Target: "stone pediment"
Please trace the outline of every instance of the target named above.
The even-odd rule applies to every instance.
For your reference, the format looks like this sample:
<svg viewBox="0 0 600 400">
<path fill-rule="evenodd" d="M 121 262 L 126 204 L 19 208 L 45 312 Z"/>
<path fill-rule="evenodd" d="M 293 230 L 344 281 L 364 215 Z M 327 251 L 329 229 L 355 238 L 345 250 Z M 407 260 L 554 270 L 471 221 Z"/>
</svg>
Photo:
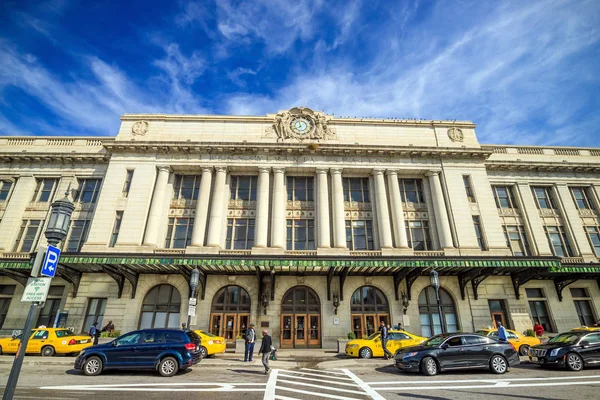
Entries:
<svg viewBox="0 0 600 400">
<path fill-rule="evenodd" d="M 291 141 L 316 141 L 336 139 L 336 131 L 329 126 L 329 121 L 333 118 L 321 112 L 316 112 L 309 108 L 305 107 L 296 107 L 286 111 L 280 112 L 275 115 L 272 125 L 266 128 L 265 133 L 267 137 L 276 137 L 278 142 Z"/>
</svg>

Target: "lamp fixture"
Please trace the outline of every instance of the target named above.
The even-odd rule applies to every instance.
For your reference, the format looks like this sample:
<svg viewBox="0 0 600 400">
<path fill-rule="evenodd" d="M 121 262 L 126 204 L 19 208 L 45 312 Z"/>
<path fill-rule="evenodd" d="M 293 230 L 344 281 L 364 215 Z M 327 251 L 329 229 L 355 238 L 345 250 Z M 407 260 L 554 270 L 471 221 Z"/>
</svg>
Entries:
<svg viewBox="0 0 600 400">
<path fill-rule="evenodd" d="M 334 310 L 336 316 L 337 314 L 338 308 L 340 304 L 339 294 L 335 293 L 333 295 L 333 305 L 335 309 Z"/>
<path fill-rule="evenodd" d="M 264 315 L 268 314 L 267 313 L 267 308 L 269 304 L 269 296 L 267 293 L 263 293 L 262 295 L 261 302 L 263 309 Z"/>
<path fill-rule="evenodd" d="M 403 307 L 403 313 L 406 314 L 407 309 L 409 306 L 410 305 L 408 297 L 406 294 L 407 293 L 402 292 L 401 294 L 401 298 Z"/>
</svg>

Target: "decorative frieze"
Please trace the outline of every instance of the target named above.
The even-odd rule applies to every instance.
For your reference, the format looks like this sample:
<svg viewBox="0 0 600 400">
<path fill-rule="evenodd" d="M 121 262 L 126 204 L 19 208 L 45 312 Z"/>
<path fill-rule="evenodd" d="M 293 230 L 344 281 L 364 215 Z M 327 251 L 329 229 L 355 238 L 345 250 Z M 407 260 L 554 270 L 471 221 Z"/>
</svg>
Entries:
<svg viewBox="0 0 600 400">
<path fill-rule="evenodd" d="M 170 208 L 176 208 L 174 209 L 183 208 L 192 208 L 196 207 L 197 200 L 181 199 L 172 199 L 170 204 Z"/>
<path fill-rule="evenodd" d="M 302 210 L 289 210 L 287 211 L 286 212 L 286 218 L 291 219 L 311 219 L 315 217 L 315 213 L 314 211 Z"/>
<path fill-rule="evenodd" d="M 286 205 L 287 210 L 291 209 L 295 210 L 298 209 L 314 209 L 314 202 L 312 201 L 297 201 L 287 200 Z"/>
<path fill-rule="evenodd" d="M 169 217 L 195 217 L 196 213 L 196 210 L 191 208 L 171 208 L 169 211 Z"/>
<path fill-rule="evenodd" d="M 352 201 L 348 202 L 349 201 L 344 201 L 344 209 L 347 210 L 353 211 L 354 210 L 371 210 L 372 206 L 370 202 L 356 202 Z"/>
<path fill-rule="evenodd" d="M 520 215 L 519 212 L 519 210 L 514 208 L 497 208 L 499 216 L 507 216 L 516 217 Z"/>
<path fill-rule="evenodd" d="M 405 220 L 420 220 L 429 219 L 429 215 L 428 212 L 403 212 Z"/>
<path fill-rule="evenodd" d="M 241 218 L 239 217 L 255 218 L 256 216 L 256 210 L 242 209 L 229 209 L 227 215 L 230 218 Z"/>
<path fill-rule="evenodd" d="M 230 199 L 228 203 L 228 208 L 231 209 L 256 209 L 256 201 L 236 200 L 232 200 Z"/>
<path fill-rule="evenodd" d="M 345 219 L 371 219 L 373 218 L 373 214 L 372 212 L 362 211 L 346 211 L 345 214 Z"/>
</svg>

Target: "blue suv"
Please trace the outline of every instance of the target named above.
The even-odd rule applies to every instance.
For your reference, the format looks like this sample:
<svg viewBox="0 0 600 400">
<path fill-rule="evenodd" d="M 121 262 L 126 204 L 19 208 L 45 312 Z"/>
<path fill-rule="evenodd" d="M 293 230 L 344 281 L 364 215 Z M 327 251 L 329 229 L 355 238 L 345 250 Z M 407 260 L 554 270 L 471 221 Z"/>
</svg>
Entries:
<svg viewBox="0 0 600 400">
<path fill-rule="evenodd" d="M 130 332 L 110 342 L 86 348 L 76 358 L 74 368 L 83 370 L 85 375 L 99 375 L 103 370 L 112 369 L 155 369 L 164 377 L 174 376 L 179 370 L 183 370 L 201 361 L 201 339 L 195 332 L 173 329 L 145 329 Z"/>
</svg>

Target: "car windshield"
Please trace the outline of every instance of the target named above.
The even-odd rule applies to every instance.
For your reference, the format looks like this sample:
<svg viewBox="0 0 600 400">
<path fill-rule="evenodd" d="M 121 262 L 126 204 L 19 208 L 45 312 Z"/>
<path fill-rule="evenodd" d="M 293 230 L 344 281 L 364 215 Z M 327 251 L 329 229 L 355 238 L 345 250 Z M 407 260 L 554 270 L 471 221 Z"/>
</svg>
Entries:
<svg viewBox="0 0 600 400">
<path fill-rule="evenodd" d="M 372 340 L 378 337 L 380 334 L 381 333 L 378 332 L 374 333 L 367 337 L 367 340 Z"/>
<path fill-rule="evenodd" d="M 69 336 L 74 336 L 76 335 L 72 332 L 68 330 L 58 330 L 54 332 L 58 338 Z"/>
<path fill-rule="evenodd" d="M 211 333 L 203 331 L 198 331 L 200 332 L 204 335 L 210 337 L 219 337 Z"/>
<path fill-rule="evenodd" d="M 581 334 L 579 333 L 567 332 L 568 333 L 563 333 L 556 336 L 549 340 L 549 343 L 566 344 L 573 344 L 577 342 L 581 336 Z"/>
<path fill-rule="evenodd" d="M 489 334 L 489 331 L 483 330 L 479 330 L 474 333 L 476 333 L 481 335 L 486 336 Z"/>
<path fill-rule="evenodd" d="M 431 347 L 439 346 L 442 343 L 447 339 L 447 336 L 443 336 L 439 335 L 441 336 L 435 336 L 422 343 L 422 346 Z"/>
</svg>

